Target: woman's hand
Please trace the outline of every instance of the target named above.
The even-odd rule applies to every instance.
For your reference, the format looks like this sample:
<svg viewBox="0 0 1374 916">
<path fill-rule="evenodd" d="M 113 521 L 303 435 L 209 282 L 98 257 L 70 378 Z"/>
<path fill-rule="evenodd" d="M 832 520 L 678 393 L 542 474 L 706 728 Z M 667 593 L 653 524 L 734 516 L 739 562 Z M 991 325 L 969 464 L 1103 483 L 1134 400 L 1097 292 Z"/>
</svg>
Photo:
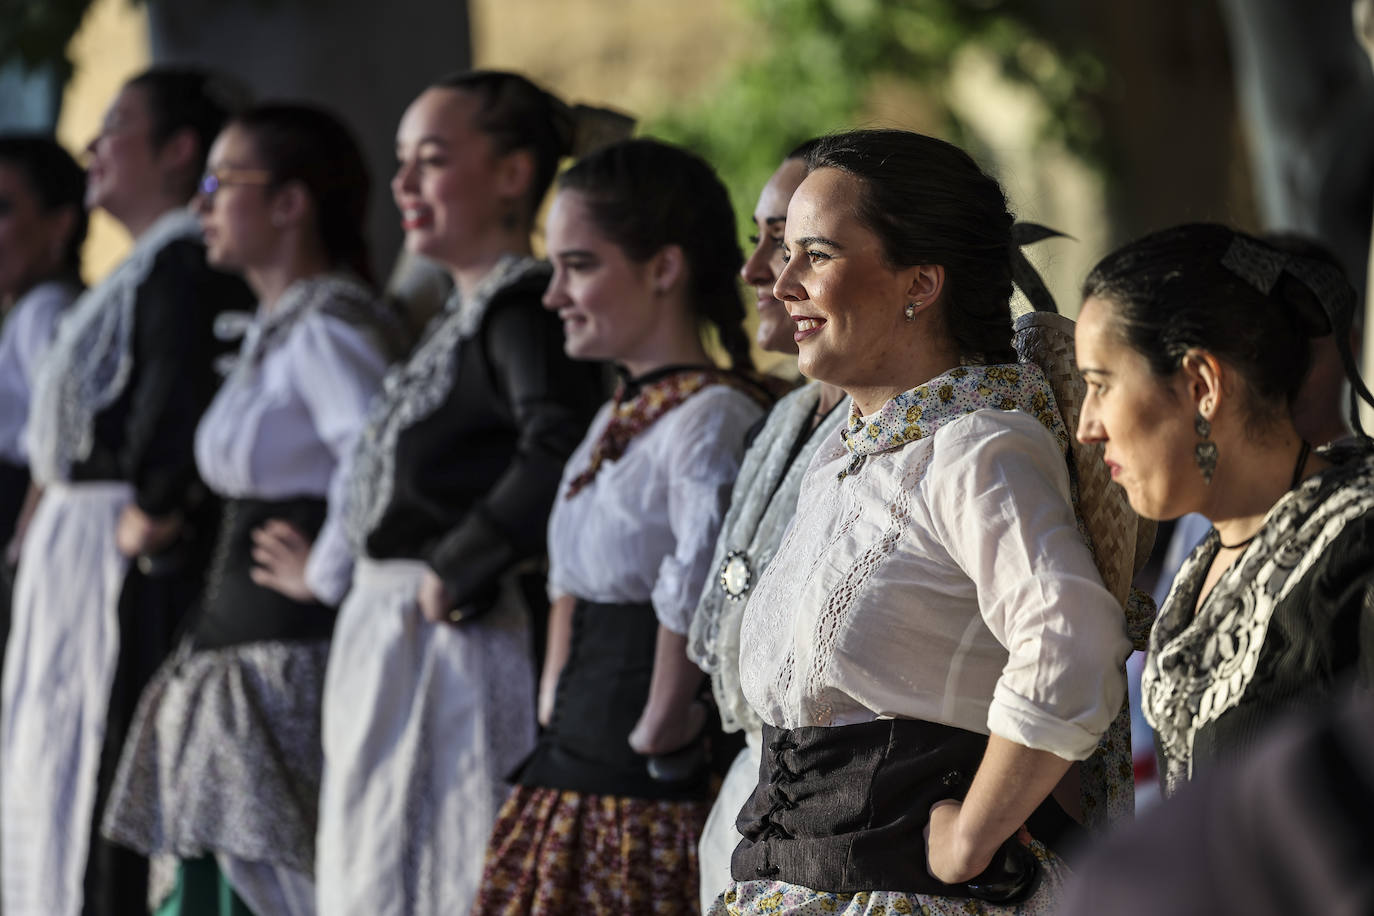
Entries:
<svg viewBox="0 0 1374 916">
<path fill-rule="evenodd" d="M 960 829 L 961 802 L 952 799 L 938 802 L 932 806 L 926 831 L 927 867 L 932 876 L 946 884 L 958 884 L 969 880 L 986 870 L 997 847 L 980 854 L 967 842 Z"/>
<path fill-rule="evenodd" d="M 131 503 L 123 509 L 118 519 L 116 531 L 116 546 L 120 553 L 131 559 L 141 555 L 158 553 L 170 545 L 176 538 L 182 528 L 182 518 L 177 514 L 156 518 L 148 515 Z"/>
<path fill-rule="evenodd" d="M 453 599 L 440 577 L 432 570 L 427 569 L 420 584 L 417 596 L 417 602 L 424 618 L 433 623 L 450 623 L 449 613 L 453 605 Z"/>
<path fill-rule="evenodd" d="M 253 547 L 251 555 L 255 565 L 250 572 L 251 581 L 261 586 L 272 589 L 296 601 L 306 603 L 318 600 L 307 584 L 305 574 L 312 543 L 303 533 L 289 523 L 278 519 L 272 519 L 252 532 Z"/>
<path fill-rule="evenodd" d="M 637 753 L 647 756 L 664 755 L 681 749 L 698 737 L 706 724 L 706 708 L 700 701 L 693 701 L 686 709 L 684 714 L 666 717 L 662 713 L 646 708 L 629 736 L 629 744 Z"/>
</svg>

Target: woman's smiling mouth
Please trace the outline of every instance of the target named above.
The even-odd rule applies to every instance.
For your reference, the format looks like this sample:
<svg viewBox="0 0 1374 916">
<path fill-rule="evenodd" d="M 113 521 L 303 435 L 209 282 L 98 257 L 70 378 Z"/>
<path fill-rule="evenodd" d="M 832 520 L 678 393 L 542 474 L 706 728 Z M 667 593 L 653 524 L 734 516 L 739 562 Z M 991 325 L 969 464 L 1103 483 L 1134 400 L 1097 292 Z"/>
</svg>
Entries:
<svg viewBox="0 0 1374 916">
<path fill-rule="evenodd" d="M 797 328 L 794 333 L 794 340 L 799 342 L 819 332 L 827 322 L 823 319 L 806 316 L 792 316 Z"/>
</svg>

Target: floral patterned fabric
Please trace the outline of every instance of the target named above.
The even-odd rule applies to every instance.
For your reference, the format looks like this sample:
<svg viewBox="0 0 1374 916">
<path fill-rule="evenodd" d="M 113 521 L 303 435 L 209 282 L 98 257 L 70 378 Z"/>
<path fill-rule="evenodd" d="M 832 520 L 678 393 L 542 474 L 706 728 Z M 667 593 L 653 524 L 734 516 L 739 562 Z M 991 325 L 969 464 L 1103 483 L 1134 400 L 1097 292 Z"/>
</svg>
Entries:
<svg viewBox="0 0 1374 916">
<path fill-rule="evenodd" d="M 750 395 L 764 407 L 771 402 L 771 396 L 759 386 L 736 374 L 716 369 L 691 368 L 667 373 L 634 387 L 622 380 L 613 397 L 612 416 L 592 450 L 588 466 L 572 479 L 565 493 L 565 499 L 571 499 L 592 481 L 606 462 L 613 462 L 623 456 L 631 441 L 663 416 L 702 389 L 712 384 L 727 384 Z"/>
<path fill-rule="evenodd" d="M 858 471 L 868 455 L 891 450 L 934 434 L 944 424 L 980 409 L 1022 410 L 1034 417 L 1051 432 L 1066 452 L 1069 445 L 1069 434 L 1056 408 L 1053 393 L 1041 370 L 1032 363 L 988 366 L 961 366 L 892 398 L 874 415 L 867 417 L 861 415 L 857 404 L 852 403 L 848 425 L 843 433 L 846 446 L 853 457 L 848 466 L 838 475 L 841 479 Z"/>
<path fill-rule="evenodd" d="M 674 802 L 591 795 L 545 788 L 517 787 L 504 805 L 493 831 L 482 882 L 471 916 L 559 916 L 576 912 L 580 916 L 677 916 L 698 913 L 697 842 L 710 806 L 708 802 Z"/>
<path fill-rule="evenodd" d="M 891 891 L 865 891 L 851 894 L 823 892 L 778 881 L 748 881 L 734 884 L 719 897 L 706 916 L 851 916 L 969 916 L 1038 916 L 1055 913 L 1069 872 L 1062 861 L 1022 829 L 1019 838 L 1035 855 L 1042 869 L 1040 883 L 1029 899 L 1017 906 L 1000 906 L 973 899 L 929 896 Z"/>
</svg>

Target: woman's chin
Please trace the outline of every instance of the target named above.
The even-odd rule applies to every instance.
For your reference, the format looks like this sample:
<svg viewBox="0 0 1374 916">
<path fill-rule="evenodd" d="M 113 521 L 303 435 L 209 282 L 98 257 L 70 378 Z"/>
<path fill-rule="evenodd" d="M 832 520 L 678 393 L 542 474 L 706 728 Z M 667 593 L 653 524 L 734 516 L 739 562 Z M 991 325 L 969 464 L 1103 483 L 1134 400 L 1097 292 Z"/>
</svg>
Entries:
<svg viewBox="0 0 1374 916">
<path fill-rule="evenodd" d="M 794 333 L 793 322 L 784 314 L 784 320 L 773 320 L 766 315 L 761 318 L 755 337 L 755 342 L 759 348 L 767 352 L 794 355 L 798 353 L 798 346 L 793 337 Z"/>
</svg>

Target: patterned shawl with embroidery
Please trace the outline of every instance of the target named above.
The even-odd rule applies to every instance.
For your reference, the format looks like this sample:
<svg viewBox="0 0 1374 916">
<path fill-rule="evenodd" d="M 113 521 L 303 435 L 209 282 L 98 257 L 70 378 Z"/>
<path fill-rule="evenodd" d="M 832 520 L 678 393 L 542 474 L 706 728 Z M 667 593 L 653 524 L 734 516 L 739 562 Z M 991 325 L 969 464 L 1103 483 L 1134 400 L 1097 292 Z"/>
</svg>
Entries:
<svg viewBox="0 0 1374 916">
<path fill-rule="evenodd" d="M 1347 524 L 1374 510 L 1374 449 L 1367 445 L 1337 446 L 1317 451 L 1337 463 L 1284 495 L 1269 511 L 1259 532 L 1238 560 L 1223 574 L 1194 614 L 1196 596 L 1220 544 L 1214 530 L 1193 552 L 1180 569 L 1153 630 L 1142 681 L 1142 707 L 1165 752 L 1164 790 L 1171 795 L 1193 776 L 1194 741 L 1199 731 L 1238 705 L 1256 674 L 1259 657 L 1276 607 L 1304 580 Z"/>
<path fill-rule="evenodd" d="M 648 379 L 632 382 L 622 378 L 612 400 L 611 417 L 594 444 L 587 467 L 572 479 L 564 498 L 571 499 L 593 481 L 605 463 L 615 461 L 622 457 L 633 439 L 699 391 L 711 385 L 724 384 L 743 392 L 765 407 L 772 401 L 767 392 L 754 382 L 735 373 L 715 368 L 687 367 L 652 373 Z"/>
</svg>

